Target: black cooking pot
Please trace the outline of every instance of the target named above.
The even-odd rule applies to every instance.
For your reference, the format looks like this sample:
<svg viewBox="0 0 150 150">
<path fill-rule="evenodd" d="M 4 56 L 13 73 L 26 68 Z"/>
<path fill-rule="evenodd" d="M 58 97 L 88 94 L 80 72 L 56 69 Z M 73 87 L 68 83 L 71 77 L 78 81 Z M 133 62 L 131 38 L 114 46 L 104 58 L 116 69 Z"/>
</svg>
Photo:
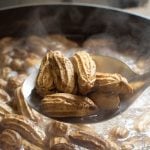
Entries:
<svg viewBox="0 0 150 150">
<path fill-rule="evenodd" d="M 0 37 L 9 36 L 14 36 L 16 37 L 32 35 L 32 34 L 42 36 L 48 34 L 54 33 L 63 34 L 69 38 L 73 39 L 81 43 L 88 38 L 92 36 L 102 35 L 106 34 L 116 39 L 118 47 L 116 48 L 119 53 L 127 54 L 133 58 L 135 64 L 142 63 L 140 70 L 144 72 L 148 71 L 150 63 L 149 59 L 150 57 L 150 19 L 146 18 L 140 16 L 127 13 L 117 9 L 108 8 L 97 6 L 86 5 L 76 4 L 57 4 L 35 5 L 30 6 L 16 6 L 13 8 L 2 9 L 0 12 L 0 21 L 1 19 L 0 28 Z M 94 53 L 100 53 L 99 50 Z M 135 69 L 132 64 L 131 66 L 134 70 Z M 129 61 L 126 62 L 130 65 Z"/>
</svg>

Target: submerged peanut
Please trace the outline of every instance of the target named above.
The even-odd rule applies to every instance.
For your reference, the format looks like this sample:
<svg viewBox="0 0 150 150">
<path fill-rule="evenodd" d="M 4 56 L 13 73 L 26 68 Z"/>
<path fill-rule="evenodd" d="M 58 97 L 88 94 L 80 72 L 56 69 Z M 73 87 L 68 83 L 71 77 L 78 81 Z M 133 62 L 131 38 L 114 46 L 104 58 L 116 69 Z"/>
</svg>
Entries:
<svg viewBox="0 0 150 150">
<path fill-rule="evenodd" d="M 21 115 L 25 116 L 32 120 L 36 121 L 37 119 L 34 114 L 33 111 L 27 103 L 26 100 L 25 100 L 21 90 L 21 87 L 18 87 L 15 91 L 15 99 L 18 113 Z"/>
<path fill-rule="evenodd" d="M 52 137 L 54 138 L 50 138 L 49 146 L 51 150 L 75 150 L 74 146 L 64 137 Z"/>
<path fill-rule="evenodd" d="M 8 105 L 6 103 L 0 102 L 0 114 L 14 113 L 14 110 Z"/>
<path fill-rule="evenodd" d="M 66 136 L 67 133 L 69 128 L 69 125 L 65 123 L 57 121 L 55 121 L 51 122 L 48 126 L 48 134 L 50 137 L 53 136 Z"/>
<path fill-rule="evenodd" d="M 29 141 L 34 143 L 35 145 L 42 146 L 44 145 L 44 141 L 46 137 L 44 131 L 32 121 L 30 120 L 26 117 L 20 115 L 14 114 L 6 114 L 1 122 L 1 124 L 0 124 L 2 128 L 7 129 L 11 129 L 16 131 L 17 132 L 23 137 L 29 140 Z"/>
<path fill-rule="evenodd" d="M 100 109 L 113 110 L 119 108 L 120 100 L 119 96 L 111 93 L 102 93 L 100 92 L 102 91 L 98 90 L 90 94 L 89 95 L 89 96 L 93 101 Z"/>
<path fill-rule="evenodd" d="M 5 81 L 5 80 L 0 78 L 0 89 L 4 89 L 5 90 L 7 86 L 7 81 Z"/>
<path fill-rule="evenodd" d="M 113 127 L 110 131 L 110 135 L 115 138 L 126 138 L 127 137 L 129 133 L 128 129 L 127 129 L 123 127 L 117 126 L 119 127 Z"/>
<path fill-rule="evenodd" d="M 3 131 L 0 135 L 0 148 L 2 148 L 4 150 L 12 150 L 21 149 L 22 143 L 22 139 L 19 133 L 15 131 L 10 129 L 7 129 Z"/>
<path fill-rule="evenodd" d="M 10 77 L 8 80 L 7 89 L 9 92 L 14 94 L 14 90 L 18 87 L 20 87 L 23 83 L 27 76 L 26 74 L 18 74 L 20 75 Z"/>
<path fill-rule="evenodd" d="M 100 136 L 96 135 L 92 132 L 84 131 L 80 130 L 76 131 L 78 130 L 73 130 L 69 132 L 69 138 L 73 143 L 86 148 L 88 149 L 95 150 L 109 150 L 110 148 L 110 146 L 108 142 Z"/>
<path fill-rule="evenodd" d="M 5 90 L 1 89 L 0 90 L 0 102 L 9 103 L 11 101 L 11 97 L 9 95 Z"/>
</svg>

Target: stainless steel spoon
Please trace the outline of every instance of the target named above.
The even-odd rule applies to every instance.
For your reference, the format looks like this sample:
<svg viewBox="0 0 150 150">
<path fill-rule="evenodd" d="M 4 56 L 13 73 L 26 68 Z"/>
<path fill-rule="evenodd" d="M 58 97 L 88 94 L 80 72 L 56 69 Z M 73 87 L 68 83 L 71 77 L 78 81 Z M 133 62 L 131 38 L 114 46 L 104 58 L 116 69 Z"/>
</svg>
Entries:
<svg viewBox="0 0 150 150">
<path fill-rule="evenodd" d="M 137 98 L 150 84 L 150 72 L 148 72 L 142 75 L 137 74 L 131 70 L 128 66 L 119 60 L 118 60 L 114 58 L 103 56 L 92 56 L 96 63 L 97 69 L 97 71 L 103 72 L 114 73 L 118 73 L 122 75 L 128 79 L 128 81 L 136 87 L 132 95 L 128 95 L 125 99 L 125 96 L 121 101 L 120 105 L 118 109 L 113 111 L 108 111 L 100 110 L 94 114 L 90 116 L 82 117 L 74 117 L 59 119 L 61 118 L 53 118 L 59 120 L 66 122 L 75 123 L 92 123 L 104 121 L 112 118 L 120 114 L 126 110 Z M 31 75 L 27 78 L 23 84 L 22 88 L 22 92 L 24 97 L 30 106 L 34 109 L 41 113 L 40 108 L 40 103 L 41 99 L 40 98 L 34 91 L 35 83 L 36 79 L 39 69 L 39 67 L 35 67 L 35 69 Z"/>
</svg>

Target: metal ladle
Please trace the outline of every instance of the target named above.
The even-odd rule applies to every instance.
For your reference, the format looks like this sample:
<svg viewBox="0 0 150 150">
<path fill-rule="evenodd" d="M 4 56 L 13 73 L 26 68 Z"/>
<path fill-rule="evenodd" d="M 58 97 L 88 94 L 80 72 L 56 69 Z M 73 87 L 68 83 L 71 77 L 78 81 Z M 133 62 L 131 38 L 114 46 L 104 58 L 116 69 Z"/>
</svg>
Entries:
<svg viewBox="0 0 150 150">
<path fill-rule="evenodd" d="M 150 84 L 150 72 L 148 72 L 142 75 L 137 74 L 133 71 L 124 63 L 117 59 L 105 56 L 92 56 L 95 61 L 97 69 L 97 71 L 101 72 L 114 73 L 118 73 L 122 75 L 128 79 L 129 83 L 130 83 L 136 87 L 134 90 L 133 94 L 127 96 L 122 99 L 121 100 L 120 105 L 118 109 L 113 111 L 108 111 L 100 110 L 98 111 L 94 114 L 90 116 L 81 117 L 53 118 L 55 119 L 66 122 L 73 123 L 92 123 L 104 121 L 112 118 L 124 112 L 137 98 Z M 41 99 L 34 91 L 36 79 L 39 70 L 38 66 L 32 73 L 25 81 L 23 84 L 22 88 L 22 92 L 25 99 L 30 106 L 37 111 L 41 113 L 42 113 L 40 109 L 40 103 Z"/>
</svg>

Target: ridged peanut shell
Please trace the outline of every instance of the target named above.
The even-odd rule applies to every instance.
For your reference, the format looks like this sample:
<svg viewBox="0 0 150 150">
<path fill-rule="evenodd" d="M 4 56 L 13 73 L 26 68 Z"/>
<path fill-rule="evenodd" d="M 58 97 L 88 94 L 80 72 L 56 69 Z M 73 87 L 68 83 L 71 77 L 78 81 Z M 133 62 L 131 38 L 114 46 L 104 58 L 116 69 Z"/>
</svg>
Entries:
<svg viewBox="0 0 150 150">
<path fill-rule="evenodd" d="M 0 135 L 0 148 L 2 148 L 4 150 L 20 150 L 22 149 L 27 150 L 31 149 L 29 150 L 43 150 L 43 148 L 37 146 L 32 143 L 31 143 L 25 139 L 21 137 L 21 135 L 17 132 L 13 130 L 9 129 L 7 129 L 3 131 Z"/>
<path fill-rule="evenodd" d="M 103 73 L 97 72 L 96 75 L 95 87 L 99 87 L 97 88 L 99 89 L 103 92 L 112 92 L 118 94 L 125 94 L 132 93 L 132 91 L 133 91 L 131 86 L 129 84 L 126 78 L 122 76 L 119 74 Z"/>
<path fill-rule="evenodd" d="M 49 146 L 51 150 L 75 150 L 75 148 L 73 146 L 66 138 L 62 137 L 54 137 L 50 139 Z"/>
<path fill-rule="evenodd" d="M 5 90 L 1 89 L 0 90 L 0 102 L 9 103 L 11 101 L 11 97 L 9 95 Z"/>
<path fill-rule="evenodd" d="M 32 121 L 27 118 L 27 117 L 15 114 L 6 114 L 1 122 L 1 124 L 0 124 L 2 128 L 6 129 L 10 129 L 14 130 L 20 134 L 20 135 L 28 140 L 32 143 L 39 146 L 43 146 L 45 138 L 46 137 L 44 131 Z"/>
<path fill-rule="evenodd" d="M 24 140 L 23 138 L 22 143 L 24 150 L 45 150 L 45 147 L 40 147 L 32 143 L 25 139 Z"/>
<path fill-rule="evenodd" d="M 5 114 L 14 113 L 14 110 L 8 105 L 2 102 L 0 102 L 0 116 L 4 116 Z"/>
<path fill-rule="evenodd" d="M 43 97 L 45 95 L 51 93 L 51 92 L 49 91 L 54 89 L 53 78 L 49 63 L 49 58 L 51 54 L 51 52 L 50 52 L 48 53 L 47 53 L 45 57 L 42 60 L 39 71 L 36 81 L 36 89 L 37 93 Z"/>
<path fill-rule="evenodd" d="M 59 51 L 54 51 L 52 52 L 51 50 L 51 57 L 49 57 L 49 60 L 52 72 L 53 73 L 54 83 L 58 91 L 66 93 L 75 93 L 75 80 L 74 69 L 72 64 L 70 60 L 66 57 Z"/>
<path fill-rule="evenodd" d="M 91 89 L 94 85 L 96 78 L 96 65 L 89 53 L 88 53 L 85 51 L 78 51 L 71 59 L 74 66 L 75 71 L 77 75 L 78 81 L 78 88 L 80 89 L 78 89 L 80 93 L 84 95 L 91 91 Z"/>
<path fill-rule="evenodd" d="M 96 106 L 93 102 L 92 100 L 87 97 L 84 97 L 71 94 L 65 93 L 55 93 L 57 94 L 47 95 L 43 98 L 43 99 L 41 103 L 41 108 L 42 112 L 48 116 L 55 117 L 78 117 L 87 116 L 91 114 L 95 111 L 97 107 Z"/>
<path fill-rule="evenodd" d="M 126 138 L 127 137 L 129 133 L 128 129 L 124 127 L 116 126 L 117 127 L 113 127 L 110 131 L 110 135 L 113 137 L 117 139 L 120 138 Z"/>
<path fill-rule="evenodd" d="M 51 124 L 48 125 L 48 136 L 51 136 L 49 137 L 54 136 L 65 136 L 66 135 L 69 128 L 69 125 L 65 123 L 57 121 L 53 121 L 49 123 Z"/>
<path fill-rule="evenodd" d="M 22 143 L 22 138 L 19 133 L 16 132 L 16 131 L 9 129 L 7 129 L 3 131 L 0 135 L 0 148 L 3 148 L 3 150 L 12 150 L 21 149 Z"/>
<path fill-rule="evenodd" d="M 18 87 L 15 91 L 15 99 L 18 113 L 21 115 L 25 116 L 30 119 L 36 121 L 37 119 L 34 114 L 33 111 L 27 103 L 25 99 L 24 98 L 23 94 L 22 93 L 21 87 Z"/>
<path fill-rule="evenodd" d="M 109 150 L 110 146 L 108 142 L 100 136 L 96 135 L 92 132 L 89 132 L 85 130 L 86 131 L 80 130 L 74 130 L 70 131 L 68 135 L 69 135 L 69 138 L 71 142 L 77 145 L 84 147 L 88 149 L 95 150 Z"/>
</svg>

